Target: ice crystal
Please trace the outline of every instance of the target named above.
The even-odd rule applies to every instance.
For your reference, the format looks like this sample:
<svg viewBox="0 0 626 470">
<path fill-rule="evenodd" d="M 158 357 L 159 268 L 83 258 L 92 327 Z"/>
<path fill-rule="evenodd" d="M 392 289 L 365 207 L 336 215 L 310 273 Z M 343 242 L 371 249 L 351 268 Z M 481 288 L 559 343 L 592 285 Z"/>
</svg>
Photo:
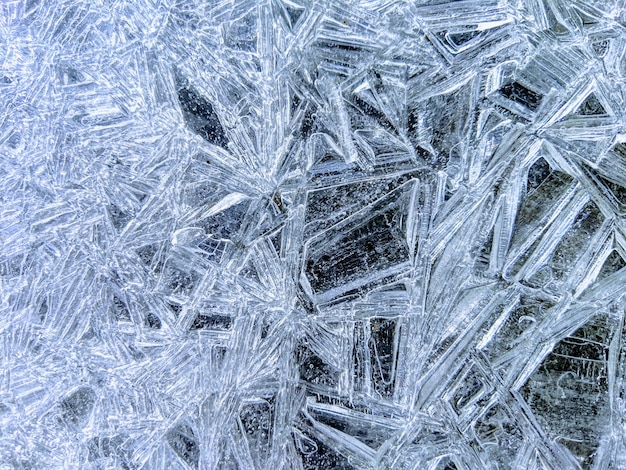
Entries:
<svg viewBox="0 0 626 470">
<path fill-rule="evenodd" d="M 517 469 L 626 468 L 624 284 L 626 280 L 626 10 L 619 0 L 352 0 L 48 0 L 3 0 L 0 13 L 0 468 L 107 469 Z"/>
</svg>

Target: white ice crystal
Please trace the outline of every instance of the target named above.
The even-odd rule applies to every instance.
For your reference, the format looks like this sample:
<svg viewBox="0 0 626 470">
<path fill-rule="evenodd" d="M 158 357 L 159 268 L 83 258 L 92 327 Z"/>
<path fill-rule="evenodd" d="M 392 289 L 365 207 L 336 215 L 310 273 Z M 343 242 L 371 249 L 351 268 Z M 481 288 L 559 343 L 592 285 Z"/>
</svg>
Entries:
<svg viewBox="0 0 626 470">
<path fill-rule="evenodd" d="M 624 286 L 626 279 L 626 12 L 622 0 L 2 0 L 0 7 L 0 469 L 331 469 L 626 469 Z"/>
</svg>

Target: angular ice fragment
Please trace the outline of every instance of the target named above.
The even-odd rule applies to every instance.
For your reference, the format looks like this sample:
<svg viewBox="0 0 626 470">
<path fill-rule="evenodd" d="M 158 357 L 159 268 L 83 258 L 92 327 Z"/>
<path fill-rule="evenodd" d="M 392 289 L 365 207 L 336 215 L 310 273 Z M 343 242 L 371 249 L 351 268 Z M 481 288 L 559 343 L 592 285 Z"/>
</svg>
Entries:
<svg viewBox="0 0 626 470">
<path fill-rule="evenodd" d="M 243 433 L 247 440 L 251 455 L 257 467 L 262 467 L 269 456 L 271 443 L 273 436 L 273 429 L 274 415 L 273 408 L 269 401 L 263 400 L 261 401 L 248 403 L 243 406 L 239 413 L 239 417 Z"/>
<path fill-rule="evenodd" d="M 609 425 L 610 404 L 607 386 L 609 378 L 608 361 L 610 344 L 614 334 L 603 317 L 597 317 L 559 342 L 522 389 L 523 395 L 547 432 L 574 455 L 582 467 L 591 466 L 602 436 Z"/>
<path fill-rule="evenodd" d="M 462 32 L 454 33 L 448 32 L 445 37 L 450 41 L 453 46 L 460 46 L 468 42 L 477 37 L 480 33 L 480 31 L 466 31 Z"/>
<path fill-rule="evenodd" d="M 563 210 L 574 195 L 573 178 L 563 172 L 553 171 L 534 191 L 523 198 L 516 216 L 516 222 L 517 228 L 513 234 L 507 262 L 506 273 L 511 269 L 517 271 L 533 252 L 533 245 L 540 237 L 550 223 L 557 219 L 559 215 L 564 218 Z M 575 201 L 569 216 L 573 215 L 579 201 Z"/>
<path fill-rule="evenodd" d="M 552 171 L 552 169 L 549 164 L 544 158 L 540 157 L 528 170 L 528 175 L 527 192 L 531 192 L 539 187 L 549 176 Z"/>
<path fill-rule="evenodd" d="M 195 271 L 182 269 L 170 263 L 166 268 L 162 278 L 163 286 L 174 295 L 187 296 L 193 291 L 199 280 L 199 276 Z"/>
<path fill-rule="evenodd" d="M 532 111 L 536 111 L 540 104 L 542 99 L 541 95 L 531 90 L 518 82 L 513 82 L 503 86 L 500 90 L 503 96 L 526 107 Z"/>
<path fill-rule="evenodd" d="M 225 330 L 230 330 L 232 325 L 232 318 L 227 316 L 215 315 L 210 315 L 198 314 L 194 320 L 191 326 L 192 330 L 204 329 Z"/>
<path fill-rule="evenodd" d="M 583 102 L 580 106 L 576 114 L 583 116 L 590 116 L 607 115 L 606 111 L 594 93 L 591 93 Z"/>
<path fill-rule="evenodd" d="M 119 321 L 130 321 L 131 317 L 127 306 L 125 302 L 120 299 L 117 295 L 113 295 L 112 303 L 111 308 L 114 318 Z"/>
<path fill-rule="evenodd" d="M 614 175 L 607 175 L 602 172 L 588 168 L 585 168 L 587 172 L 598 186 L 598 188 L 602 191 L 603 195 L 613 207 L 616 213 L 620 214 L 626 214 L 626 187 L 624 186 L 625 182 L 623 177 L 616 181 L 618 174 Z"/>
<path fill-rule="evenodd" d="M 598 280 L 602 280 L 622 269 L 626 266 L 626 260 L 621 256 L 617 250 L 612 250 L 609 255 L 604 262 L 601 269 L 598 274 L 597 277 Z"/>
<path fill-rule="evenodd" d="M 488 384 L 489 383 L 477 367 L 470 365 L 460 381 L 458 386 L 451 396 L 450 402 L 458 414 L 462 414 L 465 408 L 475 403 L 488 392 L 490 388 Z"/>
<path fill-rule="evenodd" d="M 193 132 L 194 132 L 211 144 L 226 148 L 228 144 L 228 139 L 217 114 L 214 110 L 210 102 L 193 89 L 186 86 L 182 86 L 177 91 L 179 100 L 183 113 L 183 117 Z"/>
<path fill-rule="evenodd" d="M 369 344 L 372 375 L 372 379 L 375 391 L 383 397 L 388 397 L 392 396 L 394 388 L 395 368 L 396 357 L 397 325 L 395 320 L 380 318 L 375 318 L 370 321 L 371 335 Z"/>
<path fill-rule="evenodd" d="M 80 428 L 84 426 L 88 420 L 96 401 L 96 394 L 90 387 L 81 387 L 60 402 L 62 420 L 70 426 Z"/>
<path fill-rule="evenodd" d="M 131 216 L 121 211 L 120 208 L 112 204 L 109 209 L 109 213 L 111 218 L 111 222 L 117 231 L 121 231 L 131 219 Z"/>
<path fill-rule="evenodd" d="M 393 225 L 400 222 L 399 217 L 394 221 L 394 214 L 390 212 L 378 215 L 368 221 L 366 225 L 357 228 L 344 238 L 337 240 L 335 245 L 327 251 L 321 253 L 308 259 L 306 267 L 307 276 L 312 287 L 315 292 L 323 292 L 343 285 L 379 271 L 384 272 L 388 265 L 392 266 L 407 259 L 408 255 L 408 249 L 399 232 L 393 231 Z"/>
<path fill-rule="evenodd" d="M 339 431 L 347 435 L 354 437 L 372 449 L 378 449 L 386 440 L 391 432 L 396 430 L 397 422 L 391 420 L 384 416 L 375 416 L 358 409 L 358 407 L 340 406 L 339 405 L 308 401 L 307 410 L 316 421 Z"/>
<path fill-rule="evenodd" d="M 416 174 L 410 173 L 402 173 L 374 179 L 360 180 L 353 183 L 347 183 L 313 189 L 308 192 L 305 219 L 305 236 L 313 235 L 325 229 L 360 210 L 367 204 L 386 195 L 411 179 Z"/>
<path fill-rule="evenodd" d="M 311 352 L 309 348 L 302 346 L 300 349 L 298 357 L 300 378 L 315 387 L 321 385 L 329 387 L 335 387 L 338 382 L 338 372 L 331 366 L 327 364 L 318 356 Z"/>
<path fill-rule="evenodd" d="M 166 433 L 166 439 L 168 443 L 183 462 L 195 469 L 199 467 L 200 449 L 194 433 L 191 427 L 186 424 L 178 424 Z"/>
<path fill-rule="evenodd" d="M 141 261 L 147 266 L 151 266 L 156 255 L 158 250 L 158 246 L 154 245 L 147 245 L 137 249 L 137 253 Z"/>
<path fill-rule="evenodd" d="M 145 321 L 145 325 L 150 328 L 156 329 L 160 329 L 162 325 L 162 323 L 159 317 L 150 311 L 146 316 Z"/>
<path fill-rule="evenodd" d="M 212 239 L 216 240 L 223 239 L 233 240 L 236 236 L 240 228 L 250 203 L 243 202 L 247 198 L 239 193 L 235 193 L 227 196 L 201 214 L 202 216 L 199 221 L 206 234 L 210 235 Z"/>
<path fill-rule="evenodd" d="M 403 213 L 405 209 L 407 191 L 412 185 L 407 183 L 367 208 L 322 233 L 307 243 L 304 273 L 312 291 L 319 299 L 331 298 L 341 293 L 397 273 L 406 267 L 409 253 L 405 232 Z"/>
</svg>

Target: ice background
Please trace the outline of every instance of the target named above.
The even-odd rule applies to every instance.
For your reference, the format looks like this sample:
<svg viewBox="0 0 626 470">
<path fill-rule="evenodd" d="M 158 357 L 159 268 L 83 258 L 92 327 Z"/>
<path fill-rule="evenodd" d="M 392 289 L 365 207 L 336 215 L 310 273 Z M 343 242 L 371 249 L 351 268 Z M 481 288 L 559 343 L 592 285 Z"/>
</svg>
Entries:
<svg viewBox="0 0 626 470">
<path fill-rule="evenodd" d="M 417 0 L 413 1 L 269 0 L 1 0 L 0 11 L 0 469 L 366 469 L 429 470 L 626 468 L 624 285 L 626 281 L 626 10 L 619 0 Z"/>
</svg>

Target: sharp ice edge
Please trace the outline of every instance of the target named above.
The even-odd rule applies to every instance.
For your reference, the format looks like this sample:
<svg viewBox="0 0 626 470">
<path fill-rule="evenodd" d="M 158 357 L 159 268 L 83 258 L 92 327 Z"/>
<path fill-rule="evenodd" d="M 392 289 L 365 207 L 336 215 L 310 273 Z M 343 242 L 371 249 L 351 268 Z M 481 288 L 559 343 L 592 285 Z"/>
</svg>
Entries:
<svg viewBox="0 0 626 470">
<path fill-rule="evenodd" d="M 625 10 L 618 0 L 306 1 L 86 0 L 5 1 L 0 6 L 0 427 L 0 468 L 253 469 L 515 469 L 626 468 L 624 433 L 624 284 L 626 277 Z"/>
</svg>

